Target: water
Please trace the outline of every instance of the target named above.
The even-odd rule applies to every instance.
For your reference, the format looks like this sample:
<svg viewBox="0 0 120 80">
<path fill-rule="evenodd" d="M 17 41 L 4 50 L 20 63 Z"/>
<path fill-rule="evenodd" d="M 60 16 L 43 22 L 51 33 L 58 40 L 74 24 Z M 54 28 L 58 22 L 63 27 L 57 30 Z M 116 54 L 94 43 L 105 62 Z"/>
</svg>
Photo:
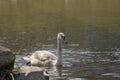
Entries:
<svg viewBox="0 0 120 80">
<path fill-rule="evenodd" d="M 20 59 L 24 56 L 30 54 L 36 50 L 48 50 L 56 54 L 56 36 L 58 32 L 63 32 L 66 34 L 66 38 L 68 42 L 68 44 L 67 45 L 63 44 L 63 59 L 64 65 L 60 72 L 61 76 L 69 79 L 70 80 L 119 80 L 120 78 L 120 41 L 119 43 L 120 37 L 119 38 L 120 34 L 119 32 L 120 28 L 120 22 L 119 24 L 120 18 L 120 7 L 119 5 L 120 1 L 118 0 L 63 0 L 1 0 L 0 3 L 0 44 L 9 48 L 15 53 L 20 53 L 20 56 L 17 56 L 16 62 L 20 65 L 21 65 L 25 62 Z"/>
</svg>

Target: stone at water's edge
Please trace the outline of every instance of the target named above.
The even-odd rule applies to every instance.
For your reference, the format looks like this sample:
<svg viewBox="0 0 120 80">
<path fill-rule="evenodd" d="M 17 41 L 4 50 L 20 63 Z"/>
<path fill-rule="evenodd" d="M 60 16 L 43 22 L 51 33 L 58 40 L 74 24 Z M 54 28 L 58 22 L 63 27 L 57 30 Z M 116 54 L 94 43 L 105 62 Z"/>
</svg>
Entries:
<svg viewBox="0 0 120 80">
<path fill-rule="evenodd" d="M 14 67 L 15 56 L 11 51 L 10 49 L 0 46 L 0 73 L 4 70 L 12 70 Z"/>
</svg>

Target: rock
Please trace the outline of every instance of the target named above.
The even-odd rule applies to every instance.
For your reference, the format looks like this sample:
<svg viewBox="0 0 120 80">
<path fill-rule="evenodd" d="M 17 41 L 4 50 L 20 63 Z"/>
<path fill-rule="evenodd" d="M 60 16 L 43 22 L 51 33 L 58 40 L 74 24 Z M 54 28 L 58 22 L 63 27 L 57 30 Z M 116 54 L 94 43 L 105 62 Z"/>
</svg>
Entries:
<svg viewBox="0 0 120 80">
<path fill-rule="evenodd" d="M 12 70 L 14 66 L 15 56 L 11 51 L 10 49 L 0 46 L 0 72 L 4 70 Z"/>
</svg>

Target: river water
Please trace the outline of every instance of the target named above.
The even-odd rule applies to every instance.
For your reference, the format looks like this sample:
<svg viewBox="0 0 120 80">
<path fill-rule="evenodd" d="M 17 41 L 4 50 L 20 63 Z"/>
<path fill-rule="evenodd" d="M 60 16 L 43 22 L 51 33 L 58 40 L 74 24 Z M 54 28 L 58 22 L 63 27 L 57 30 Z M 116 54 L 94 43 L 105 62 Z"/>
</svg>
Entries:
<svg viewBox="0 0 120 80">
<path fill-rule="evenodd" d="M 67 45 L 63 44 L 63 67 L 60 72 L 61 76 L 66 78 L 69 80 L 119 80 L 120 78 L 120 4 L 119 6 L 120 0 L 0 0 L 0 45 L 10 48 L 13 52 L 19 54 L 16 59 L 16 63 L 20 65 L 24 63 L 21 59 L 21 57 L 25 56 L 30 54 L 36 50 L 47 50 L 52 52 L 56 54 L 56 36 L 58 32 L 63 32 L 66 34 L 66 38 L 68 43 Z"/>
</svg>

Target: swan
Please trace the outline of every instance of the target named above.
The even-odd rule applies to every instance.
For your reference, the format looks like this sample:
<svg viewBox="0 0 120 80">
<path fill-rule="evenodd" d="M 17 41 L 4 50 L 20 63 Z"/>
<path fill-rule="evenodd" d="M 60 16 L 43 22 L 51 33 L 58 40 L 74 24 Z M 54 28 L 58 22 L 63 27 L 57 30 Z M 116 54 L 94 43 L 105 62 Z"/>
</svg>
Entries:
<svg viewBox="0 0 120 80">
<path fill-rule="evenodd" d="M 27 61 L 27 64 L 33 65 L 48 66 L 55 66 L 53 65 L 58 66 L 62 66 L 62 42 L 65 41 L 65 34 L 61 32 L 59 34 L 58 32 L 57 39 L 57 56 L 54 54 L 48 51 L 43 50 L 39 51 L 35 51 L 34 54 L 33 52 L 31 56 L 28 56 L 22 58 Z"/>
</svg>

